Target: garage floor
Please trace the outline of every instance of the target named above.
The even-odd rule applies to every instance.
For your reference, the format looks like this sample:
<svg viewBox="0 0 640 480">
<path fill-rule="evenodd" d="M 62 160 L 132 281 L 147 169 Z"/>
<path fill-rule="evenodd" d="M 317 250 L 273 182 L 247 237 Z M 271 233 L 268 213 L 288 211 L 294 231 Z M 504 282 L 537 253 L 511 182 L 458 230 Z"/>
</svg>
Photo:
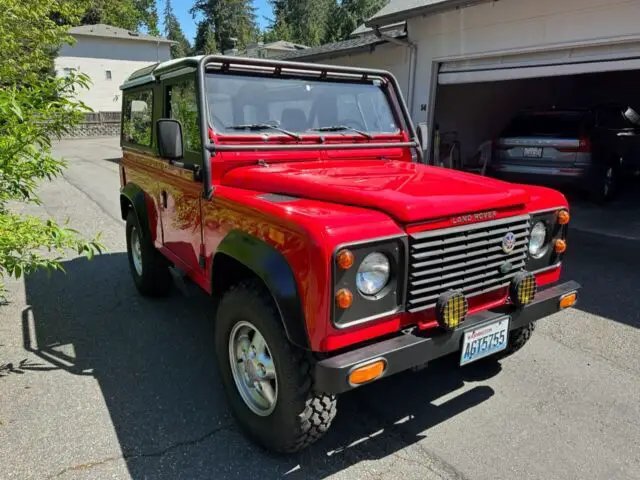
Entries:
<svg viewBox="0 0 640 480">
<path fill-rule="evenodd" d="M 638 185 L 633 188 L 629 188 L 607 205 L 601 206 L 585 200 L 569 198 L 572 213 L 571 228 L 577 230 L 600 234 L 612 237 L 631 240 L 640 240 L 640 189 Z"/>
</svg>

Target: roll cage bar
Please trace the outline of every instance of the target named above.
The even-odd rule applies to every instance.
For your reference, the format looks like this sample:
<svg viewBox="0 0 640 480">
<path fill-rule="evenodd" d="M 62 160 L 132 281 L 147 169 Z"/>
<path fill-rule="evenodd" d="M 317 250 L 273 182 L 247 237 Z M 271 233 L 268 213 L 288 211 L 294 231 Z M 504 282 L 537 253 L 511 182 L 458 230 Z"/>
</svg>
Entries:
<svg viewBox="0 0 640 480">
<path fill-rule="evenodd" d="M 193 57 L 158 65 L 152 72 L 143 72 L 146 79 L 153 81 L 160 75 L 190 67 L 196 67 L 197 83 L 197 97 L 202 146 L 202 159 L 203 197 L 210 200 L 213 190 L 211 176 L 210 153 L 217 151 L 258 151 L 281 150 L 353 149 L 411 147 L 415 148 L 421 162 L 422 153 L 419 140 L 396 78 L 389 71 L 320 64 L 315 64 L 254 58 L 217 55 L 208 55 L 199 57 Z M 409 142 L 386 142 L 343 144 L 290 144 L 232 145 L 216 145 L 209 139 L 208 110 L 205 88 L 205 74 L 212 70 L 223 72 L 239 72 L 269 74 L 277 76 L 308 76 L 322 80 L 328 78 L 357 80 L 380 79 L 391 85 L 395 94 L 394 99 L 399 107 L 402 119 L 410 135 Z"/>
</svg>

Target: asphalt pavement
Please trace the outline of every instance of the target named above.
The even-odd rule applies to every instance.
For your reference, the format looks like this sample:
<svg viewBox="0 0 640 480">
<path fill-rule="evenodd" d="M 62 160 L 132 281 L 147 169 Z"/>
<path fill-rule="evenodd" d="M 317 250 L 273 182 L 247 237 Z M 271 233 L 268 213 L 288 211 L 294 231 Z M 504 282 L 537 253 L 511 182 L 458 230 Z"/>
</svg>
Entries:
<svg viewBox="0 0 640 480">
<path fill-rule="evenodd" d="M 139 297 L 128 274 L 123 223 L 119 216 L 117 158 L 121 155 L 115 139 L 65 141 L 55 147 L 70 163 L 64 177 L 42 187 L 43 206 L 23 210 L 70 220 L 76 229 L 89 236 L 101 231 L 109 252 L 90 261 L 72 255 L 63 263 L 67 274 L 36 274 L 22 280 L 9 282 L 9 304 L 0 307 L 0 478 L 127 479 L 238 479 L 269 478 L 447 480 L 582 479 L 640 479 L 640 245 L 637 241 L 580 230 L 571 231 L 564 276 L 583 284 L 579 306 L 541 321 L 530 343 L 516 355 L 498 362 L 483 362 L 460 369 L 454 357 L 438 360 L 422 371 L 401 374 L 341 396 L 333 428 L 325 438 L 305 451 L 291 456 L 271 456 L 245 439 L 231 417 L 217 374 L 213 348 L 211 304 L 204 294 L 188 298 L 175 291 L 168 299 L 150 300 Z"/>
</svg>

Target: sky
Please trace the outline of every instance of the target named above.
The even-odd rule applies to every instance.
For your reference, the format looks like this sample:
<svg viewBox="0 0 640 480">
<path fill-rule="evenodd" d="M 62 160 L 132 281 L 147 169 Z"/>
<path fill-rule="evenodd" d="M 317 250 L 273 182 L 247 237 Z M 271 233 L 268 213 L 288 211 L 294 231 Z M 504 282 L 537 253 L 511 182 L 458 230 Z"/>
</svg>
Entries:
<svg viewBox="0 0 640 480">
<path fill-rule="evenodd" d="M 189 12 L 190 9 L 195 2 L 192 0 L 171 0 L 172 6 L 176 16 L 178 19 L 185 34 L 190 41 L 194 40 L 196 29 L 196 23 Z M 265 28 L 270 22 L 270 18 L 272 13 L 272 9 L 267 0 L 253 0 L 256 10 L 258 24 L 261 28 Z M 165 5 L 165 0 L 156 0 L 159 15 L 161 20 Z M 163 27 L 162 20 L 159 26 L 162 32 Z"/>
</svg>

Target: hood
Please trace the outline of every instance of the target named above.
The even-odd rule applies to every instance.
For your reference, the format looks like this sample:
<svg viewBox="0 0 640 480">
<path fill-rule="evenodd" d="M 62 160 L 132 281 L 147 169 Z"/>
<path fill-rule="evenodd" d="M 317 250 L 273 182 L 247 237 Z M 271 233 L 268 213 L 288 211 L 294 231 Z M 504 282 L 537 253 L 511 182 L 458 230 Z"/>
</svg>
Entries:
<svg viewBox="0 0 640 480">
<path fill-rule="evenodd" d="M 341 204 L 355 205 L 383 211 L 401 223 L 411 223 L 459 214 L 498 209 L 525 204 L 530 196 L 522 187 L 493 179 L 451 170 L 402 161 L 384 160 L 347 160 L 282 163 L 265 166 L 255 165 L 239 167 L 227 172 L 220 182 L 226 186 L 287 195 Z"/>
</svg>

